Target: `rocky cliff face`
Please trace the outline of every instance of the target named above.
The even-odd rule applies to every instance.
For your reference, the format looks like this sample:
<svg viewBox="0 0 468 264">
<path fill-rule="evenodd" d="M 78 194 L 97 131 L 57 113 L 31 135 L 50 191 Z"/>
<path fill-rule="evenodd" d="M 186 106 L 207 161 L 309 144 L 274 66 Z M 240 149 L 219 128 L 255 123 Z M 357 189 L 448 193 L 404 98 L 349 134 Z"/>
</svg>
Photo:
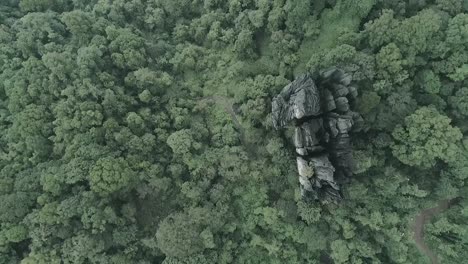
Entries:
<svg viewBox="0 0 468 264">
<path fill-rule="evenodd" d="M 322 197 L 336 201 L 342 199 L 341 186 L 352 174 L 354 165 L 352 151 L 350 132 L 359 130 L 363 122 L 362 118 L 358 113 L 351 111 L 358 94 L 356 87 L 351 86 L 352 78 L 342 70 L 334 68 L 319 73 L 315 75 L 307 74 L 301 76 L 283 88 L 279 95 L 274 98 L 272 104 L 272 116 L 275 129 L 280 129 L 292 122 L 295 126 L 294 143 L 296 150 L 299 181 L 303 197 L 309 199 L 318 199 Z"/>
</svg>

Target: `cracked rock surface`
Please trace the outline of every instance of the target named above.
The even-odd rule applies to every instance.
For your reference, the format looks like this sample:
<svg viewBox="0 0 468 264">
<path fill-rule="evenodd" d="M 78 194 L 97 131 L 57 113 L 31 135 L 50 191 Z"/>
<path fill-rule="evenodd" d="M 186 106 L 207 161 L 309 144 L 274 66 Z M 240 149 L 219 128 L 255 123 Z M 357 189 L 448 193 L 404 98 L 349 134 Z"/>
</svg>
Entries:
<svg viewBox="0 0 468 264">
<path fill-rule="evenodd" d="M 359 130 L 364 121 L 360 114 L 351 110 L 358 95 L 357 87 L 351 86 L 352 80 L 350 75 L 339 69 L 333 68 L 314 75 L 306 74 L 299 77 L 285 87 L 272 101 L 272 114 L 274 128 L 278 130 L 290 124 L 295 124 L 294 142 L 297 158 L 297 163 L 301 193 L 304 198 L 320 199 L 322 197 L 336 201 L 342 199 L 341 185 L 352 176 L 354 166 L 350 133 Z"/>
</svg>

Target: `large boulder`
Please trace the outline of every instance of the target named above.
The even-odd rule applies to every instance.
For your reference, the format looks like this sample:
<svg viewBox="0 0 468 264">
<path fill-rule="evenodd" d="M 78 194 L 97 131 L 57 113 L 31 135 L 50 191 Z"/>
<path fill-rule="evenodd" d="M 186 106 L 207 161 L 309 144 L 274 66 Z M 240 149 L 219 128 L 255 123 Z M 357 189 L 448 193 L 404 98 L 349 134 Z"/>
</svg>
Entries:
<svg viewBox="0 0 468 264">
<path fill-rule="evenodd" d="M 274 98 L 272 104 L 272 112 L 273 124 L 276 129 L 282 128 L 287 124 L 294 119 L 298 120 L 306 117 L 317 116 L 321 114 L 321 105 L 320 100 L 321 100 L 319 91 L 311 75 L 307 74 L 298 78 L 283 88 L 279 95 Z"/>
<path fill-rule="evenodd" d="M 297 157 L 297 165 L 301 192 L 304 198 L 311 197 L 317 198 L 322 196 L 335 201 L 342 198 L 340 187 L 352 174 L 354 166 L 350 133 L 362 129 L 363 121 L 361 115 L 351 110 L 358 95 L 356 87 L 350 86 L 352 79 L 350 75 L 339 69 L 333 68 L 314 75 L 306 74 L 298 78 L 288 85 L 272 101 L 272 116 L 275 129 L 279 129 L 292 122 L 295 126 L 294 141 Z"/>
</svg>

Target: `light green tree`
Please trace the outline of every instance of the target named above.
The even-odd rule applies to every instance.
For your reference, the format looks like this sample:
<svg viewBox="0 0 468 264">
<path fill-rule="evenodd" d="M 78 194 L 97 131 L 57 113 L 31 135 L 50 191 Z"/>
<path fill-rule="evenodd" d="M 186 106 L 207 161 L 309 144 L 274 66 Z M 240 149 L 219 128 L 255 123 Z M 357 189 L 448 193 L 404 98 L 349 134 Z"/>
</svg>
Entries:
<svg viewBox="0 0 468 264">
<path fill-rule="evenodd" d="M 128 185 L 132 181 L 132 177 L 135 176 L 132 171 L 129 167 L 127 162 L 122 158 L 112 158 L 102 158 L 97 161 L 90 171 L 89 178 L 91 189 L 97 193 L 101 195 L 108 195 L 120 190 Z"/>
<path fill-rule="evenodd" d="M 411 115 L 405 118 L 404 125 L 398 125 L 395 129 L 392 134 L 395 139 L 395 144 L 392 145 L 393 153 L 402 163 L 413 166 L 420 166 L 424 168 L 429 168 L 435 165 L 438 160 L 446 162 L 454 161 L 458 154 L 459 149 L 457 145 L 460 141 L 462 137 L 462 132 L 456 127 L 452 127 L 450 119 L 433 108 L 429 107 L 421 107 Z"/>
</svg>

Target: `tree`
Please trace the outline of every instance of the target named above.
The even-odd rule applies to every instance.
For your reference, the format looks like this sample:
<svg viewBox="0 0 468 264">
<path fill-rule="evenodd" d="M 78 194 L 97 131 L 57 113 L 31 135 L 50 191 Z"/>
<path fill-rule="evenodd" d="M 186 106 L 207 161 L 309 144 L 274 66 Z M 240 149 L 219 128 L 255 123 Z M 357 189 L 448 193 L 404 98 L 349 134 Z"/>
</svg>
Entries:
<svg viewBox="0 0 468 264">
<path fill-rule="evenodd" d="M 400 83 L 408 77 L 408 73 L 403 68 L 407 63 L 403 58 L 400 50 L 396 44 L 391 43 L 382 48 L 376 56 L 377 77 L 390 81 L 393 83 Z"/>
<path fill-rule="evenodd" d="M 468 117 L 468 88 L 464 87 L 455 92 L 454 96 L 449 97 L 449 101 L 451 105 L 454 110 L 454 112 L 457 116 L 461 118 L 465 118 Z"/>
<path fill-rule="evenodd" d="M 2 0 L 0 7 L 0 200 L 0 263 L 48 264 L 69 263 L 137 263 L 142 264 L 253 263 L 424 263 L 425 259 L 413 245 L 409 222 L 419 209 L 432 206 L 436 199 L 466 194 L 467 167 L 466 146 L 460 139 L 467 129 L 466 88 L 468 58 L 467 5 L 462 0 L 407 1 L 358 0 L 202 0 Z M 291 129 L 285 131 L 286 136 L 273 130 L 271 119 L 271 99 L 296 76 L 308 71 L 321 70 L 329 66 L 339 66 L 352 76 L 360 96 L 353 103 L 365 119 L 364 130 L 352 134 L 356 170 L 353 179 L 342 186 L 344 201 L 338 205 L 301 201 L 293 146 L 288 140 Z M 427 242 L 444 262 L 463 263 L 467 257 L 464 253 L 465 204 L 459 203 L 426 227 Z"/>
<path fill-rule="evenodd" d="M 395 129 L 392 134 L 396 141 L 392 146 L 394 156 L 398 158 L 402 163 L 413 166 L 420 166 L 424 168 L 428 168 L 435 165 L 437 160 L 441 160 L 445 162 L 450 162 L 455 160 L 459 150 L 457 146 L 462 137 L 461 131 L 456 127 L 451 126 L 451 120 L 446 116 L 441 114 L 433 108 L 429 107 L 421 107 L 411 115 L 405 118 L 404 125 L 398 125 Z"/>
<path fill-rule="evenodd" d="M 467 203 L 463 201 L 456 204 L 441 215 L 437 217 L 429 224 L 427 226 L 425 231 L 429 234 L 426 240 L 430 245 L 431 247 L 435 249 L 440 261 L 449 262 L 456 262 L 460 259 L 467 257 L 467 253 L 463 246 L 467 241 L 466 221 L 468 216 Z"/>
<path fill-rule="evenodd" d="M 170 215 L 162 221 L 156 234 L 156 238 L 160 249 L 169 257 L 183 258 L 201 252 L 206 248 L 214 247 L 213 242 L 213 235 L 209 228 L 209 223 L 213 221 L 220 221 L 206 208 L 192 208 L 186 213 L 177 213 Z"/>
<path fill-rule="evenodd" d="M 101 195 L 108 195 L 120 190 L 125 187 L 131 182 L 134 175 L 127 162 L 122 158 L 102 158 L 97 160 L 95 164 L 91 169 L 89 179 L 92 190 Z"/>
<path fill-rule="evenodd" d="M 435 74 L 432 70 L 424 70 L 419 73 L 418 79 L 419 79 L 420 86 L 422 89 L 424 91 L 431 94 L 435 94 L 439 93 L 441 86 L 441 84 L 439 76 Z"/>
<path fill-rule="evenodd" d="M 175 154 L 180 155 L 182 155 L 190 153 L 196 145 L 190 130 L 184 129 L 185 130 L 180 130 L 173 133 L 168 137 L 167 142 L 167 143 L 171 148 Z"/>
<path fill-rule="evenodd" d="M 350 253 L 351 253 L 344 240 L 336 240 L 331 243 L 332 257 L 336 263 L 347 263 L 349 260 Z"/>
</svg>

